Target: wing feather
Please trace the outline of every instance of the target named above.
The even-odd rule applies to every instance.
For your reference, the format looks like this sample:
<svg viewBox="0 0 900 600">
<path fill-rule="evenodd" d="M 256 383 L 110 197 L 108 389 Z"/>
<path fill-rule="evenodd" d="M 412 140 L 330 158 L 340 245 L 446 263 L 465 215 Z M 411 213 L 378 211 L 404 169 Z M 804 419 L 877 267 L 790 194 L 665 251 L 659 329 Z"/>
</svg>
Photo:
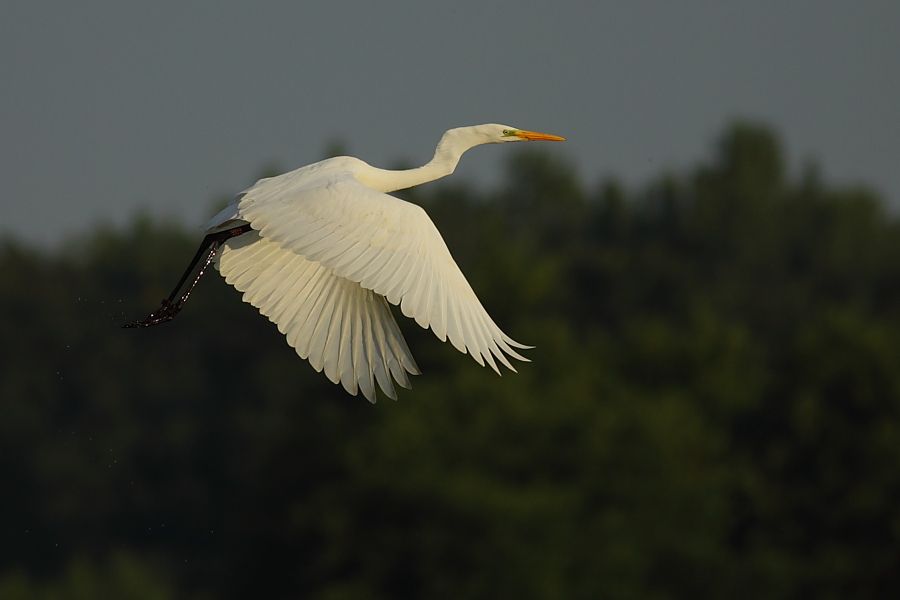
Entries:
<svg viewBox="0 0 900 600">
<path fill-rule="evenodd" d="M 379 349 L 375 346 L 373 329 L 371 323 L 368 311 L 360 311 L 360 316 L 362 320 L 363 340 L 362 348 L 368 365 L 367 374 L 365 381 L 367 388 L 374 389 L 375 384 L 378 380 L 375 375 L 381 363 L 380 353 Z"/>
<path fill-rule="evenodd" d="M 465 339 L 462 332 L 457 305 L 456 297 L 450 294 L 445 294 L 445 298 L 447 302 L 448 308 L 447 312 L 448 316 L 448 337 L 452 345 L 460 352 L 466 353 Z"/>
<path fill-rule="evenodd" d="M 348 393 L 355 395 L 360 391 L 369 401 L 376 401 L 375 380 L 388 397 L 397 398 L 392 378 L 403 387 L 410 387 L 408 373 L 418 374 L 419 370 L 384 298 L 354 282 L 337 275 L 327 267 L 284 248 L 252 231 L 226 242 L 215 263 L 227 282 L 243 293 L 243 298 L 271 320 L 286 337 L 288 344 L 318 371 L 322 371 L 334 383 L 340 383 Z"/>
<path fill-rule="evenodd" d="M 447 338 L 447 300 L 443 280 L 438 276 L 434 278 L 435 282 L 435 292 L 432 296 L 434 304 L 434 309 L 433 314 L 435 318 L 431 325 L 434 332 L 443 343 Z"/>
<path fill-rule="evenodd" d="M 323 280 L 328 275 L 325 270 L 317 268 L 311 275 L 297 299 L 296 303 L 287 311 L 278 324 L 285 327 L 288 344 L 295 348 L 299 355 L 304 359 L 309 356 L 310 338 L 301 336 L 303 328 L 311 315 L 312 306 L 320 288 Z"/>
<path fill-rule="evenodd" d="M 334 383 L 340 383 L 343 368 L 341 361 L 341 346 L 343 339 L 343 331 L 344 327 L 343 318 L 346 308 L 346 294 L 338 294 L 335 300 L 335 305 L 327 335 L 324 350 L 324 362 L 326 375 L 331 372 L 330 380 Z"/>
<path fill-rule="evenodd" d="M 300 356 L 309 360 L 314 369 L 315 367 L 314 359 L 311 359 L 314 346 L 316 342 L 313 336 L 317 325 L 321 316 L 321 311 L 319 310 L 323 303 L 323 297 L 327 290 L 329 284 L 333 282 L 333 278 L 327 276 L 323 273 L 316 283 L 315 287 L 311 290 L 309 300 L 309 309 L 303 322 L 296 334 L 298 338 L 303 340 L 302 344 L 305 346 L 306 352 Z"/>
<path fill-rule="evenodd" d="M 395 389 L 388 374 L 389 373 L 388 360 L 386 356 L 388 349 L 386 338 L 381 322 L 372 320 L 371 326 L 373 335 L 371 348 L 375 349 L 375 354 L 373 362 L 374 374 L 379 386 L 389 398 L 396 400 L 397 398 Z"/>
<path fill-rule="evenodd" d="M 310 364 L 319 372 L 323 371 L 325 360 L 324 354 L 329 325 L 335 313 L 332 309 L 334 305 L 333 298 L 338 278 L 329 277 L 312 311 L 315 317 L 310 337 L 311 341 L 309 356 Z M 313 323 L 313 319 L 310 319 L 307 324 Z"/>
<path fill-rule="evenodd" d="M 345 171 L 312 177 L 302 185 L 285 181 L 249 189 L 238 203 L 238 213 L 264 238 L 271 240 L 284 249 L 320 264 L 337 275 L 385 297 L 424 328 L 431 328 L 440 340 L 449 340 L 460 352 L 467 352 L 480 364 L 498 370 L 494 359 L 512 369 L 505 355 L 520 360 L 527 360 L 512 348 L 529 348 L 511 339 L 490 318 L 457 265 L 432 221 L 421 207 L 367 187 Z M 394 362 L 396 348 L 386 342 L 387 330 L 373 322 L 370 332 L 375 346 L 369 348 L 382 356 L 384 372 L 374 374 L 381 385 Z M 400 359 L 401 372 L 410 367 Z M 246 271 L 251 275 L 257 273 L 252 267 Z"/>
</svg>

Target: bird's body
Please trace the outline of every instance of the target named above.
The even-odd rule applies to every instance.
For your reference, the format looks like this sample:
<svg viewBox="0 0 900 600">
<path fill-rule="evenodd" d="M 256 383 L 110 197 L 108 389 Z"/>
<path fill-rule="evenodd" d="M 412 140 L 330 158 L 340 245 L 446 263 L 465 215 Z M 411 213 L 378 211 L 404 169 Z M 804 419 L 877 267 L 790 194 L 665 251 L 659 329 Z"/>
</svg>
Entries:
<svg viewBox="0 0 900 600">
<path fill-rule="evenodd" d="M 403 314 L 477 360 L 499 372 L 497 361 L 515 371 L 507 356 L 526 361 L 515 349 L 528 348 L 504 334 L 486 312 L 453 259 L 438 231 L 423 208 L 387 194 L 449 175 L 464 151 L 478 144 L 525 139 L 562 140 L 556 136 L 525 131 L 502 125 L 484 125 L 449 130 L 442 138 L 431 161 L 422 167 L 401 171 L 380 170 L 354 157 L 335 157 L 275 177 L 263 179 L 246 190 L 209 222 L 206 233 L 214 246 L 208 257 L 228 283 L 243 293 L 243 299 L 273 321 L 299 355 L 355 396 L 359 390 L 369 401 L 375 401 L 375 382 L 390 397 L 396 397 L 392 381 L 409 388 L 408 373 L 420 373 L 388 305 L 399 305 Z M 173 317 L 183 301 L 169 314 L 155 320 L 153 314 L 138 325 L 152 324 Z"/>
</svg>

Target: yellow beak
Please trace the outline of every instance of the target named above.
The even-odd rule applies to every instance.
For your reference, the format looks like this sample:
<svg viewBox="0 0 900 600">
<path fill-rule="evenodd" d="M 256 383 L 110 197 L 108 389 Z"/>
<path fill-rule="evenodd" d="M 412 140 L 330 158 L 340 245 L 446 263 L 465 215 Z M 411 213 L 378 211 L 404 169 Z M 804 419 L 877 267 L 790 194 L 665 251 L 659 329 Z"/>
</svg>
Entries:
<svg viewBox="0 0 900 600">
<path fill-rule="evenodd" d="M 544 133 L 522 130 L 518 130 L 513 134 L 523 139 L 533 141 L 566 141 L 565 137 Z"/>
</svg>

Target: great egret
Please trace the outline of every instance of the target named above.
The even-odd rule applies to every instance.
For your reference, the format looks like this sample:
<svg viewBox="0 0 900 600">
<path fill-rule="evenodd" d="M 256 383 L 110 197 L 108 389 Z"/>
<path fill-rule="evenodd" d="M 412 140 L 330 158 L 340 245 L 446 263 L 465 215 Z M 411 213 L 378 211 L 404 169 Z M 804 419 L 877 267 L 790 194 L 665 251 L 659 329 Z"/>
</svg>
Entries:
<svg viewBox="0 0 900 600">
<path fill-rule="evenodd" d="M 388 194 L 451 175 L 464 151 L 482 144 L 533 140 L 562 141 L 566 138 L 497 124 L 484 124 L 445 131 L 430 162 L 418 168 L 396 171 L 376 168 L 357 158 L 343 156 L 324 160 L 272 178 L 260 179 L 208 222 L 205 239 L 172 294 L 150 316 L 125 327 L 145 327 L 172 320 L 178 313 L 208 266 L 213 262 L 227 282 L 243 293 L 243 299 L 272 321 L 299 355 L 353 396 L 359 389 L 370 402 L 376 401 L 375 380 L 387 397 L 397 398 L 391 378 L 405 388 L 411 387 L 407 373 L 420 373 L 387 303 L 398 305 L 403 313 L 485 366 L 485 362 L 499 374 L 496 360 L 515 372 L 506 355 L 527 362 L 515 349 L 529 348 L 506 336 L 488 315 L 452 257 L 436 227 L 422 208 Z M 206 252 L 205 262 L 184 295 L 177 295 Z"/>
</svg>

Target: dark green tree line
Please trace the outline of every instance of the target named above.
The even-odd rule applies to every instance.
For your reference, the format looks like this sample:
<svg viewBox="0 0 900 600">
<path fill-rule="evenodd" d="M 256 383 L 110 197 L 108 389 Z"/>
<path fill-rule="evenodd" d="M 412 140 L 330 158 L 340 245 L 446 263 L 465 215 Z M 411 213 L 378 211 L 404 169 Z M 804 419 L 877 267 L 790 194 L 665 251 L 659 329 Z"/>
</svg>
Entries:
<svg viewBox="0 0 900 600">
<path fill-rule="evenodd" d="M 740 122 L 725 132 L 710 162 L 631 191 L 612 180 L 587 187 L 569 166 L 541 153 L 515 153 L 501 188 L 487 192 L 451 182 L 408 191 L 405 196 L 427 208 L 490 314 L 513 337 L 536 346 L 518 372 L 499 378 L 400 316 L 401 325 L 424 372 L 396 403 L 383 400 L 374 407 L 332 385 L 297 357 L 273 327 L 215 275 L 202 282 L 183 315 L 171 325 L 135 332 L 118 326 L 159 303 L 193 251 L 199 237 L 179 224 L 139 218 L 127 229 L 100 229 L 52 253 L 6 239 L 0 248 L 0 476 L 0 598 L 178 597 L 489 598 L 888 597 L 900 592 L 900 223 L 870 190 L 830 185 L 813 168 L 791 177 L 777 139 L 766 127 Z"/>
</svg>

